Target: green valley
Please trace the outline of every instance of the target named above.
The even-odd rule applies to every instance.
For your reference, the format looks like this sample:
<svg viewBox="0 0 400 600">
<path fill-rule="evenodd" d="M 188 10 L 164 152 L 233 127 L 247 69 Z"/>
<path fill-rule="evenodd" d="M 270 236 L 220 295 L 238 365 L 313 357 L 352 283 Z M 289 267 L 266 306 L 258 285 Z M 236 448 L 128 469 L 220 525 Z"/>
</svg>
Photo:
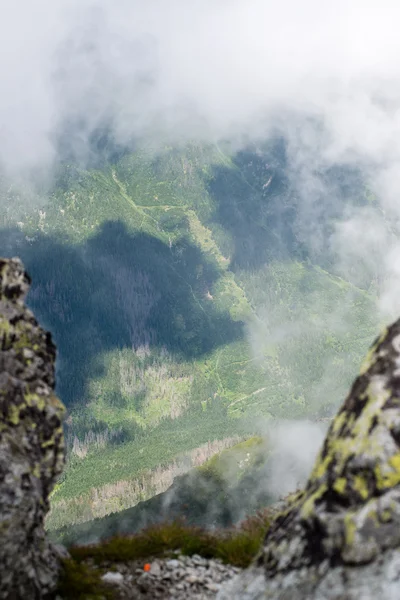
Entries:
<svg viewBox="0 0 400 600">
<path fill-rule="evenodd" d="M 375 322 L 374 297 L 370 290 L 357 288 L 336 275 L 325 255 L 316 261 L 296 234 L 296 200 L 280 157 L 273 148 L 233 153 L 229 147 L 190 145 L 183 148 L 141 149 L 124 153 L 88 169 L 69 163 L 60 164 L 51 187 L 27 200 L 28 191 L 0 181 L 1 255 L 20 255 L 33 280 L 28 302 L 45 327 L 52 332 L 58 349 L 57 391 L 69 410 L 65 425 L 69 463 L 53 494 L 48 527 L 55 528 L 128 508 L 168 488 L 174 476 L 209 459 L 211 454 L 253 435 L 263 435 L 266 421 L 273 418 L 317 418 L 331 415 L 343 397 L 379 324 Z M 198 460 L 195 449 L 209 447 Z M 363 190 L 355 189 L 357 199 Z"/>
</svg>

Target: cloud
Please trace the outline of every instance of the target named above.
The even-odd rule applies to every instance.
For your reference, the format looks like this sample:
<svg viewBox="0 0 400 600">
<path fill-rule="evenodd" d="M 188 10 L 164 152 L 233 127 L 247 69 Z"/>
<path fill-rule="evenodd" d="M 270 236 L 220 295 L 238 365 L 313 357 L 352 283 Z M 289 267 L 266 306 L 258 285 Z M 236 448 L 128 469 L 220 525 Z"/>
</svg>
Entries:
<svg viewBox="0 0 400 600">
<path fill-rule="evenodd" d="M 400 217 L 400 37 L 398 31 L 400 4 L 395 0 L 279 0 L 35 0 L 14 0 L 3 7 L 0 29 L 0 170 L 7 170 L 13 177 L 51 168 L 58 156 L 61 136 L 83 161 L 90 155 L 90 138 L 98 127 L 109 127 L 116 141 L 123 144 L 142 137 L 155 144 L 176 143 L 193 138 L 207 142 L 228 139 L 237 141 L 262 140 L 273 134 L 286 138 L 291 178 L 299 198 L 298 230 L 312 252 L 318 253 L 327 242 L 319 218 L 334 211 L 342 193 L 320 175 L 335 164 L 360 168 L 377 202 L 369 206 L 347 208 L 336 222 L 329 244 L 336 257 L 336 271 L 357 285 L 376 278 L 380 291 L 377 307 L 380 318 L 393 318 L 400 313 L 400 242 L 397 234 Z M 276 494 L 289 491 L 307 476 L 322 436 L 316 425 L 291 425 L 277 427 L 275 443 L 280 447 L 280 459 L 276 463 Z M 287 336 L 299 337 L 303 330 L 300 325 L 282 322 L 269 332 L 276 344 Z M 335 379 L 328 365 L 325 378 L 315 384 L 314 395 Z M 336 326 L 340 327 L 348 307 L 340 307 Z M 287 466 L 298 461 L 292 474 Z"/>
<path fill-rule="evenodd" d="M 91 154 L 90 138 L 99 127 L 108 127 L 118 144 L 142 137 L 154 143 L 176 143 L 194 138 L 201 141 L 264 139 L 273 133 L 286 137 L 291 168 L 300 197 L 304 236 L 317 251 L 325 236 L 310 217 L 336 202 L 335 193 L 320 179 L 320 170 L 335 163 L 362 166 L 377 189 L 381 204 L 398 219 L 398 196 L 400 149 L 400 78 L 398 70 L 400 43 L 397 28 L 400 6 L 393 0 L 346 1 L 284 0 L 278 3 L 266 0 L 171 0 L 167 2 L 130 0 L 39 0 L 33 4 L 28 0 L 9 2 L 0 25 L 0 165 L 16 175 L 49 167 L 58 156 L 61 140 L 83 161 Z M 314 223 L 310 231 L 304 225 Z"/>
<path fill-rule="evenodd" d="M 274 450 L 268 466 L 268 491 L 276 500 L 304 486 L 309 477 L 317 455 L 322 446 L 326 434 L 327 426 L 320 423 L 315 423 L 308 421 L 276 421 L 268 430 L 269 443 Z"/>
<path fill-rule="evenodd" d="M 112 124 L 115 135 L 123 141 L 134 135 L 213 138 L 246 135 L 257 136 L 277 125 L 292 136 L 291 128 L 299 125 L 292 115 L 311 115 L 321 120 L 324 131 L 318 142 L 321 157 L 328 161 L 360 158 L 379 162 L 399 157 L 399 110 L 400 81 L 397 64 L 400 46 L 396 24 L 400 15 L 400 8 L 394 0 L 360 2 L 339 0 L 334 4 L 319 0 L 294 1 L 234 0 L 171 0 L 167 2 L 130 0 L 80 0 L 40 0 L 33 5 L 27 0 L 21 0 L 8 5 L 0 27 L 0 73 L 2 88 L 0 102 L 1 160 L 9 166 L 35 165 L 54 156 L 54 134 L 62 124 L 74 122 L 83 141 L 105 118 Z"/>
<path fill-rule="evenodd" d="M 262 140 L 274 133 L 286 137 L 291 174 L 299 199 L 298 231 L 312 251 L 318 253 L 326 242 L 325 231 L 319 226 L 320 218 L 332 213 L 342 194 L 320 176 L 331 165 L 340 164 L 362 168 L 365 180 L 378 199 L 374 206 L 350 209 L 337 221 L 330 245 L 337 255 L 337 271 L 360 285 L 367 274 L 378 274 L 382 292 L 378 308 L 382 315 L 399 313 L 400 274 L 397 267 L 400 251 L 395 238 L 400 216 L 398 193 L 400 181 L 400 39 L 397 26 L 400 15 L 400 5 L 394 0 L 338 0 L 334 4 L 325 0 L 282 0 L 278 3 L 266 0 L 171 0 L 167 2 L 130 0 L 36 0 L 19 0 L 6 6 L 0 25 L 0 165 L 15 175 L 50 167 L 58 155 L 61 137 L 83 161 L 90 155 L 90 137 L 100 127 L 108 127 L 119 144 L 143 137 L 154 143 L 176 143 L 194 138 L 200 140 Z"/>
</svg>

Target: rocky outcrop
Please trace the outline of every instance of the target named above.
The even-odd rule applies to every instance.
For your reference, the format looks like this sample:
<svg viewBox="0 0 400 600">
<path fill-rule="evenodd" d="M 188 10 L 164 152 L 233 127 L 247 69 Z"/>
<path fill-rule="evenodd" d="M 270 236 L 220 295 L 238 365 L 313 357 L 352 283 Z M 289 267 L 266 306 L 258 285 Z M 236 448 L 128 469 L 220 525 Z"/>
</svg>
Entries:
<svg viewBox="0 0 400 600">
<path fill-rule="evenodd" d="M 347 599 L 372 598 L 389 599 L 399 597 L 400 581 L 400 320 L 383 332 L 373 345 L 349 394 L 331 425 L 305 489 L 296 495 L 291 503 L 273 522 L 267 534 L 263 551 L 255 566 L 230 583 L 220 595 L 218 600 L 295 599 Z"/>
<path fill-rule="evenodd" d="M 44 517 L 49 508 L 48 497 L 57 477 L 63 468 L 64 458 L 62 424 L 63 406 L 54 393 L 54 372 L 55 350 L 50 335 L 41 329 L 32 314 L 23 303 L 30 281 L 18 259 L 5 260 L 0 258 L 0 599 L 41 599 L 49 595 L 56 586 L 59 567 L 59 559 L 56 551 L 47 540 L 44 531 Z"/>
<path fill-rule="evenodd" d="M 193 557 L 154 561 L 148 574 L 127 562 L 103 575 L 104 582 L 117 588 L 116 597 L 156 597 L 156 590 L 160 590 L 160 598 L 194 597 L 213 597 L 218 592 L 218 600 L 355 600 L 373 598 L 388 600 L 399 597 L 400 581 L 400 320 L 383 332 L 373 345 L 350 392 L 329 429 L 324 443 L 304 490 L 293 495 L 279 510 L 268 530 L 263 549 L 254 565 L 217 588 L 236 571 L 213 561 Z M 54 393 L 54 372 L 55 348 L 48 333 L 44 332 L 23 302 L 30 282 L 19 260 L 0 260 L 0 599 L 53 599 L 60 569 L 60 554 L 45 537 L 44 524 L 49 494 L 64 463 L 62 424 L 63 406 Z M 159 585 L 160 580 L 169 582 L 162 590 Z"/>
</svg>

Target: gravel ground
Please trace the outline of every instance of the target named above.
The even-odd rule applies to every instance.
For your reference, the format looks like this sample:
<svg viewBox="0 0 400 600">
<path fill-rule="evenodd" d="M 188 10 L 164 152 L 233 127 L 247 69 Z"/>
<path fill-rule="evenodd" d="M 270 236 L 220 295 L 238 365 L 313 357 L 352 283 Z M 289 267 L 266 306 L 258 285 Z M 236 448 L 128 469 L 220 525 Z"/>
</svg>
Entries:
<svg viewBox="0 0 400 600">
<path fill-rule="evenodd" d="M 145 572 L 143 561 L 109 565 L 103 564 L 101 568 L 105 570 L 102 580 L 115 588 L 119 600 L 135 599 L 140 600 L 189 600 L 206 600 L 215 598 L 222 584 L 231 579 L 242 570 L 214 559 L 208 560 L 197 555 L 189 556 L 176 555 L 176 558 L 149 560 L 150 570 Z"/>
</svg>

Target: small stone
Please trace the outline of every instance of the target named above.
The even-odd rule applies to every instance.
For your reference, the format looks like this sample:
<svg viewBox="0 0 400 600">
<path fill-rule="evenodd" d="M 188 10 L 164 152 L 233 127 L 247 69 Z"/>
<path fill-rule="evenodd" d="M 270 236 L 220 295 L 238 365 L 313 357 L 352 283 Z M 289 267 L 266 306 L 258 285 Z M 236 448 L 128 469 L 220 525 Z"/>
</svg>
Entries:
<svg viewBox="0 0 400 600">
<path fill-rule="evenodd" d="M 161 568 L 159 563 L 157 562 L 153 562 L 151 565 L 150 574 L 155 577 L 159 577 L 161 574 Z"/>
<path fill-rule="evenodd" d="M 219 564 L 217 563 L 215 566 L 216 570 L 221 571 L 219 572 L 224 572 L 226 569 L 225 565 Z"/>
<path fill-rule="evenodd" d="M 172 559 L 165 562 L 166 566 L 168 569 L 176 569 L 180 567 L 181 566 L 179 561 L 176 559 Z"/>
<path fill-rule="evenodd" d="M 220 587 L 217 583 L 211 582 L 205 584 L 206 589 L 210 590 L 211 591 L 215 592 L 219 591 Z"/>
<path fill-rule="evenodd" d="M 142 573 L 140 577 L 136 580 L 138 581 L 136 582 L 139 588 L 145 591 L 148 589 L 151 584 L 147 573 Z"/>
<path fill-rule="evenodd" d="M 102 580 L 107 583 L 120 585 L 124 582 L 124 578 L 122 574 L 118 572 L 108 572 L 102 576 Z"/>
<path fill-rule="evenodd" d="M 206 564 L 206 560 L 200 556 L 195 554 L 195 555 L 192 556 L 192 560 L 195 565 L 204 565 Z"/>
</svg>

